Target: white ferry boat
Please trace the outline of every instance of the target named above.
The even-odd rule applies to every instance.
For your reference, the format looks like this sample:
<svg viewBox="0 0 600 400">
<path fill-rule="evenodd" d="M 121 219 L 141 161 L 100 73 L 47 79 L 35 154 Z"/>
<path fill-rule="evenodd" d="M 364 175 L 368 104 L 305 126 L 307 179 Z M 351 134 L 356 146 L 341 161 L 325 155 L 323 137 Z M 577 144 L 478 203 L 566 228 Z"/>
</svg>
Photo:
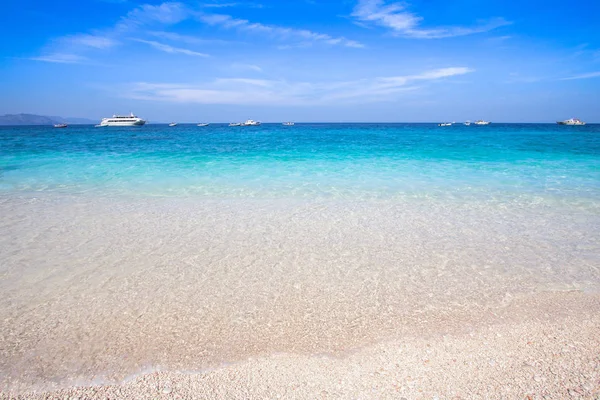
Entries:
<svg viewBox="0 0 600 400">
<path fill-rule="evenodd" d="M 114 115 L 110 118 L 103 118 L 100 124 L 101 127 L 108 126 L 139 126 L 143 125 L 147 122 L 131 113 L 129 116 Z"/>
<path fill-rule="evenodd" d="M 258 126 L 262 123 L 250 119 L 241 124 L 243 126 Z"/>
<path fill-rule="evenodd" d="M 282 125 L 285 126 L 293 126 L 296 124 L 293 122 L 283 122 Z"/>
<path fill-rule="evenodd" d="M 567 120 L 561 121 L 557 121 L 557 124 L 562 125 L 567 125 L 576 126 L 585 125 L 586 123 L 582 121 L 577 118 L 572 118 Z"/>
<path fill-rule="evenodd" d="M 475 125 L 488 125 L 492 122 L 483 120 L 479 120 L 474 122 Z"/>
</svg>

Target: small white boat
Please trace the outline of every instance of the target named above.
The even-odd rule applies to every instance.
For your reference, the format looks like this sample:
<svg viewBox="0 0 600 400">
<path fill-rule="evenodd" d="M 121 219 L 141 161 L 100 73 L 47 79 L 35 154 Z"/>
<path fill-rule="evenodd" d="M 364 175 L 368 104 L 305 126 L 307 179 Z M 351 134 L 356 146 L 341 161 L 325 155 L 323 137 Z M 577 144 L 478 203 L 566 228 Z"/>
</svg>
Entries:
<svg viewBox="0 0 600 400">
<path fill-rule="evenodd" d="M 561 121 L 557 121 L 557 124 L 562 125 L 577 126 L 581 126 L 587 124 L 577 118 L 572 118 L 567 120 Z"/>
<path fill-rule="evenodd" d="M 200 123 L 196 125 L 199 127 L 204 127 L 209 125 L 209 123 Z"/>
<path fill-rule="evenodd" d="M 235 127 L 240 126 L 243 124 L 239 123 L 230 123 L 229 126 L 231 127 Z"/>
<path fill-rule="evenodd" d="M 177 123 L 173 122 L 168 125 L 170 127 L 174 127 L 178 125 Z"/>
<path fill-rule="evenodd" d="M 474 122 L 475 125 L 488 125 L 492 122 L 483 120 L 479 120 Z"/>
<path fill-rule="evenodd" d="M 54 128 L 66 128 L 69 126 L 66 124 L 54 124 L 54 126 L 53 124 Z"/>
<path fill-rule="evenodd" d="M 285 126 L 293 126 L 296 124 L 293 122 L 283 122 L 282 125 Z"/>
<path fill-rule="evenodd" d="M 240 125 L 245 126 L 259 126 L 261 124 L 260 122 L 249 119 L 250 120 L 247 120 L 243 123 Z"/>
<path fill-rule="evenodd" d="M 467 121 L 465 122 L 464 123 L 465 126 L 470 126 L 471 124 L 471 122 L 469 121 Z"/>
<path fill-rule="evenodd" d="M 438 126 L 443 127 L 448 126 L 452 126 L 452 123 L 448 122 L 449 123 L 442 123 L 438 124 Z"/>
</svg>

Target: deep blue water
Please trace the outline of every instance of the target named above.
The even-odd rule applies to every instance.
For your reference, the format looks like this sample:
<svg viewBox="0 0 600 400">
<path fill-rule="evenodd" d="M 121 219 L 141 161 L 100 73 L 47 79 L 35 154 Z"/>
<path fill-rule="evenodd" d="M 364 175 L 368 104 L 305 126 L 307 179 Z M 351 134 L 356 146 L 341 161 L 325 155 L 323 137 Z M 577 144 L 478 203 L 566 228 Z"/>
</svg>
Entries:
<svg viewBox="0 0 600 400">
<path fill-rule="evenodd" d="M 450 196 L 454 197 L 531 196 L 595 200 L 600 199 L 600 125 L 572 127 L 549 124 L 503 124 L 439 127 L 435 124 L 300 124 L 290 127 L 267 123 L 259 127 L 232 127 L 213 123 L 209 127 L 152 125 L 127 128 L 98 128 L 72 125 L 65 129 L 46 127 L 0 127 L 0 193 L 6 194 L 31 191 L 81 193 L 106 195 L 245 197 L 285 197 L 382 198 L 398 196 Z"/>
</svg>

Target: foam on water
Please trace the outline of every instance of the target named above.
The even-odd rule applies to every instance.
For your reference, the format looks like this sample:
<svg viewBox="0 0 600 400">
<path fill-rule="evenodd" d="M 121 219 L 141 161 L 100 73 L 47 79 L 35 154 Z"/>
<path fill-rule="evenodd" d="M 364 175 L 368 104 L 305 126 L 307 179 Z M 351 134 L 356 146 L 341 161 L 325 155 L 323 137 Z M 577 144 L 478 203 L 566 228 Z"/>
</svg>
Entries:
<svg viewBox="0 0 600 400">
<path fill-rule="evenodd" d="M 544 291 L 597 290 L 600 285 L 599 133 L 596 127 L 513 126 L 436 128 L 418 125 L 298 125 L 292 129 L 273 126 L 246 129 L 220 127 L 115 129 L 74 128 L 68 131 L 39 128 L 0 129 L 2 141 L 0 213 L 0 322 L 0 387 L 22 388 L 121 378 L 146 368 L 197 370 L 259 354 L 278 352 L 337 352 L 414 331 L 427 321 L 445 325 L 464 322 L 481 311 L 502 307 L 516 297 Z"/>
</svg>

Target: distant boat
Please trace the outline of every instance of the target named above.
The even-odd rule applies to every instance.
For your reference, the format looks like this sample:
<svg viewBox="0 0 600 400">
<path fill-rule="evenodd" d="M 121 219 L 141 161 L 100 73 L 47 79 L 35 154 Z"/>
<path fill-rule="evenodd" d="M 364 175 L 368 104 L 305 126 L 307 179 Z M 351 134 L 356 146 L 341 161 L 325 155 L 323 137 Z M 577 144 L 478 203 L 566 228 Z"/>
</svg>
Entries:
<svg viewBox="0 0 600 400">
<path fill-rule="evenodd" d="M 561 121 L 557 121 L 557 124 L 562 125 L 579 126 L 587 124 L 577 118 L 572 118 L 567 120 Z"/>
<path fill-rule="evenodd" d="M 176 122 L 173 122 L 168 125 L 170 127 L 174 127 L 178 125 Z"/>
<path fill-rule="evenodd" d="M 243 124 L 239 123 L 230 123 L 229 126 L 231 127 L 235 127 L 240 126 Z"/>
<path fill-rule="evenodd" d="M 54 124 L 54 126 L 53 124 L 54 128 L 66 128 L 69 126 L 66 124 Z"/>
<path fill-rule="evenodd" d="M 243 124 L 242 122 L 241 126 L 259 126 L 261 124 L 260 122 L 249 119 L 250 120 L 246 120 Z"/>
<path fill-rule="evenodd" d="M 479 120 L 474 122 L 475 125 L 488 125 L 492 122 L 481 120 Z"/>
<path fill-rule="evenodd" d="M 452 126 L 452 123 L 448 122 L 449 123 L 442 123 L 438 124 L 438 126 L 443 127 L 448 126 Z"/>
<path fill-rule="evenodd" d="M 293 126 L 296 124 L 293 122 L 283 122 L 282 125 L 285 126 Z"/>
<path fill-rule="evenodd" d="M 209 125 L 209 123 L 200 123 L 196 125 L 199 127 L 204 127 Z"/>
<path fill-rule="evenodd" d="M 115 115 L 111 118 L 103 118 L 99 126 L 138 126 L 145 125 L 146 121 L 136 116 L 132 113 L 128 116 Z"/>
<path fill-rule="evenodd" d="M 469 121 L 467 121 L 465 122 L 464 123 L 465 126 L 470 126 L 471 124 L 471 122 Z"/>
</svg>

